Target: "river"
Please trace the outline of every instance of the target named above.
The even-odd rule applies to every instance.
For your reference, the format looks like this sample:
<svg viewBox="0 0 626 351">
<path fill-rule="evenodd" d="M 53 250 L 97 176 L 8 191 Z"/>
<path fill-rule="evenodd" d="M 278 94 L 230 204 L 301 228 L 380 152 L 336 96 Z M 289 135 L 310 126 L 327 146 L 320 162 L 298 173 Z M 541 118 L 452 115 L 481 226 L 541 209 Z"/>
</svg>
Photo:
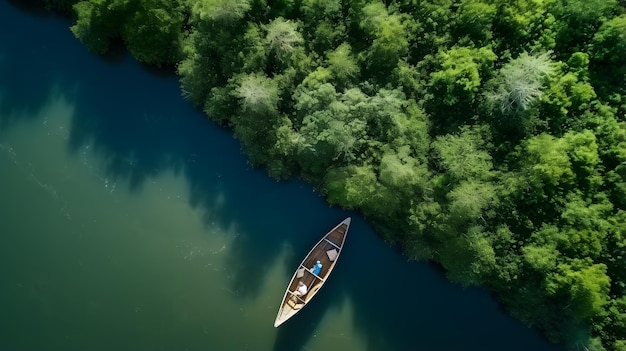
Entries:
<svg viewBox="0 0 626 351">
<path fill-rule="evenodd" d="M 102 58 L 88 52 L 70 33 L 68 21 L 37 9 L 0 0 L 0 350 L 290 350 L 521 350 L 562 350 L 505 314 L 486 291 L 450 284 L 437 269 L 426 263 L 409 262 L 380 240 L 360 215 L 329 206 L 306 184 L 299 181 L 275 182 L 263 170 L 251 169 L 230 132 L 211 123 L 182 98 L 175 75 L 141 66 L 123 52 Z M 279 329 L 272 327 L 278 305 L 293 269 L 319 237 L 346 216 L 354 217 L 345 250 L 330 280 L 307 308 Z"/>
</svg>

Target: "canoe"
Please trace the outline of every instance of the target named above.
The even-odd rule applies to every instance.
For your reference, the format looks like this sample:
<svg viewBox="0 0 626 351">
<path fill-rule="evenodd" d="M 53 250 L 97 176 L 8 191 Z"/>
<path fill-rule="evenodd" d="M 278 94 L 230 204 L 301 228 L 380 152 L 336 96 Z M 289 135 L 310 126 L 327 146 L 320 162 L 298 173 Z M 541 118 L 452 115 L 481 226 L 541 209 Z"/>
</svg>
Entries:
<svg viewBox="0 0 626 351">
<path fill-rule="evenodd" d="M 348 217 L 328 232 L 310 251 L 302 261 L 294 273 L 283 297 L 274 325 L 276 328 L 292 317 L 310 302 L 327 280 L 336 264 L 341 253 L 351 221 L 351 217 Z M 320 272 L 316 274 L 316 265 L 319 262 L 321 266 Z M 306 288 L 301 288 L 303 284 Z"/>
</svg>

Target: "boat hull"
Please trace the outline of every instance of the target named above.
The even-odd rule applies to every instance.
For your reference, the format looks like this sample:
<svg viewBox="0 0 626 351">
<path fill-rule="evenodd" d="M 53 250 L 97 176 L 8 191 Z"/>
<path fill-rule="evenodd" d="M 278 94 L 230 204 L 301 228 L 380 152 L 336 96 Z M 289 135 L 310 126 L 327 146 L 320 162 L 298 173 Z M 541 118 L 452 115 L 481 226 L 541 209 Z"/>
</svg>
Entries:
<svg viewBox="0 0 626 351">
<path fill-rule="evenodd" d="M 336 265 L 343 248 L 349 227 L 352 219 L 348 217 L 323 236 L 309 252 L 294 272 L 281 302 L 274 326 L 277 327 L 291 318 L 307 305 L 318 292 L 325 283 Z M 315 274 L 313 269 L 318 261 L 321 263 L 322 267 L 319 273 Z M 298 289 L 302 284 L 306 285 L 306 294 L 299 295 Z"/>
</svg>

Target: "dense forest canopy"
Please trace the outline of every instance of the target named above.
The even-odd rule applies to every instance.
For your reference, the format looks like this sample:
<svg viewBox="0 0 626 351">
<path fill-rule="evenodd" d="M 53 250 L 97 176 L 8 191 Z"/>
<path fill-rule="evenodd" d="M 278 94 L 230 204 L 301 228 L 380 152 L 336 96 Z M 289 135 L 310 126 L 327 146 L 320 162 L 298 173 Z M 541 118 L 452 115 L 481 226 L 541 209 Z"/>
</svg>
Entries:
<svg viewBox="0 0 626 351">
<path fill-rule="evenodd" d="M 330 203 L 358 210 L 376 226 L 384 239 L 400 247 L 410 259 L 432 260 L 445 268 L 450 279 L 467 286 L 480 285 L 494 291 L 509 312 L 529 325 L 539 328 L 552 340 L 574 349 L 626 351 L 626 2 L 619 0 L 72 0 L 44 0 L 51 6 L 76 16 L 71 32 L 93 51 L 101 53 L 122 42 L 139 62 L 176 67 L 184 95 L 216 122 L 231 127 L 253 164 L 265 167 L 274 178 L 301 176 L 325 194 Z"/>
</svg>

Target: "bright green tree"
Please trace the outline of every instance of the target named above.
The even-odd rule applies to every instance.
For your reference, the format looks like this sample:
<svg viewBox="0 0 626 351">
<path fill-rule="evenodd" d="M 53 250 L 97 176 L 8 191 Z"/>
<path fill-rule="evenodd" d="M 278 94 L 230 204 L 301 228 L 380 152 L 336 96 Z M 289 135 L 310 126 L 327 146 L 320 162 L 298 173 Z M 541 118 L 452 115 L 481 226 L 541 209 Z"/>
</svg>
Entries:
<svg viewBox="0 0 626 351">
<path fill-rule="evenodd" d="M 575 175 L 572 169 L 572 164 L 568 155 L 569 144 L 563 139 L 558 139 L 546 134 L 542 134 L 526 140 L 524 150 L 523 162 L 525 163 L 527 172 L 533 181 L 537 181 L 541 184 L 551 187 L 556 187 L 560 185 L 571 185 L 575 179 Z"/>
<path fill-rule="evenodd" d="M 398 61 L 408 53 L 409 45 L 409 33 L 406 27 L 402 16 L 395 14 L 389 14 L 385 5 L 382 2 L 376 1 L 366 5 L 363 9 L 360 26 L 367 36 L 371 44 L 368 50 L 363 53 L 360 58 L 364 63 L 370 74 L 378 77 L 388 74 L 398 63 Z"/>
<path fill-rule="evenodd" d="M 593 58 L 598 61 L 615 65 L 626 65 L 626 38 L 626 13 L 612 19 L 602 24 L 598 31 L 594 36 L 592 44 L 592 48 Z"/>
<path fill-rule="evenodd" d="M 489 180 L 493 175 L 492 169 L 493 167 L 491 155 L 486 150 L 486 144 L 480 128 L 464 128 L 459 135 L 447 135 L 438 137 L 432 144 L 437 156 L 436 159 L 440 168 L 445 171 L 447 176 L 453 181 L 458 182 L 464 180 Z"/>
<path fill-rule="evenodd" d="M 191 12 L 194 22 L 212 22 L 221 25 L 228 25 L 243 18 L 251 8 L 250 0 L 187 0 L 191 7 Z"/>
<path fill-rule="evenodd" d="M 587 260 L 574 259 L 566 263 L 560 263 L 555 272 L 547 276 L 546 289 L 547 293 L 554 296 L 558 295 L 568 298 L 575 317 L 578 321 L 586 320 L 601 313 L 608 300 L 608 294 L 610 286 L 610 279 L 606 274 L 606 266 L 603 264 L 594 264 Z"/>
<path fill-rule="evenodd" d="M 352 54 L 351 46 L 347 43 L 343 43 L 334 50 L 327 53 L 327 61 L 329 70 L 331 71 L 339 87 L 347 87 L 353 80 L 359 76 L 360 68 L 355 58 Z"/>
<path fill-rule="evenodd" d="M 441 69 L 431 74 L 431 83 L 434 94 L 434 99 L 441 100 L 447 105 L 453 105 L 461 101 L 470 104 L 474 101 L 481 85 L 483 80 L 482 76 L 490 70 L 490 66 L 498 57 L 488 48 L 475 49 L 464 47 L 455 47 L 446 51 L 439 52 L 439 59 L 441 62 Z"/>
</svg>

